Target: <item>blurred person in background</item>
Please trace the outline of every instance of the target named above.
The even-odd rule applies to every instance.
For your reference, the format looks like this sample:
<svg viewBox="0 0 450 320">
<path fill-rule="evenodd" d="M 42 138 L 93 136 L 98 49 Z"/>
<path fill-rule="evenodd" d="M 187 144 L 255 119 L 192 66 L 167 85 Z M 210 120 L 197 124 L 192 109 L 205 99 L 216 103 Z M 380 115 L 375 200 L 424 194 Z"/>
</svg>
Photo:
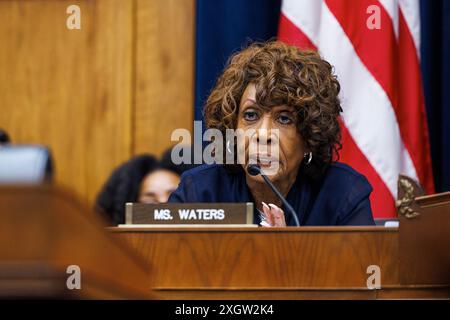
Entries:
<svg viewBox="0 0 450 320">
<path fill-rule="evenodd" d="M 166 203 L 171 193 L 175 190 L 178 185 L 180 180 L 180 176 L 177 172 L 167 169 L 163 167 L 158 167 L 158 168 L 148 173 L 143 179 L 140 185 L 140 189 L 139 193 L 138 202 L 143 203 L 148 203 L 152 204 L 159 203 Z"/>
<path fill-rule="evenodd" d="M 183 172 L 196 166 L 192 164 L 178 164 L 173 163 L 171 156 L 172 149 L 170 148 L 162 154 L 161 161 L 151 155 L 142 155 L 136 156 L 115 169 L 102 188 L 97 197 L 95 206 L 98 211 L 106 215 L 113 224 L 121 224 L 125 223 L 125 204 L 128 202 L 150 203 L 155 204 L 167 202 L 170 195 L 177 187 L 180 181 L 180 177 Z"/>
</svg>

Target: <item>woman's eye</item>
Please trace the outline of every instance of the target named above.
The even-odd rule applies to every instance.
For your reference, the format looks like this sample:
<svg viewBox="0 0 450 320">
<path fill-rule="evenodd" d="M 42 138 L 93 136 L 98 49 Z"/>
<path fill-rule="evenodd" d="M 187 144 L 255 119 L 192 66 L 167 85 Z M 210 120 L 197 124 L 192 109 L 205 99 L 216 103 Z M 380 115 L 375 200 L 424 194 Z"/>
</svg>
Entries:
<svg viewBox="0 0 450 320">
<path fill-rule="evenodd" d="M 245 111 L 244 114 L 244 119 L 247 121 L 254 121 L 258 119 L 258 115 L 257 112 L 253 111 Z"/>
<path fill-rule="evenodd" d="M 290 124 L 294 121 L 289 116 L 285 115 L 280 115 L 278 119 L 278 121 L 282 124 Z"/>
</svg>

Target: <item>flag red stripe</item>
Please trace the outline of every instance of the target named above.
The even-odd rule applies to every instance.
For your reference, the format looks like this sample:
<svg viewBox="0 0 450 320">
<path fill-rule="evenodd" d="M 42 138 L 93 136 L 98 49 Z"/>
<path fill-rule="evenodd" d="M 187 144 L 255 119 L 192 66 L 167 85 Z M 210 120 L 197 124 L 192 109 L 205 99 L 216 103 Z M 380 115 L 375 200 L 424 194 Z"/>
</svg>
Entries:
<svg viewBox="0 0 450 320">
<path fill-rule="evenodd" d="M 400 10 L 399 19 L 399 39 L 398 72 L 403 76 L 399 84 L 399 108 L 402 112 L 399 122 L 401 128 L 404 128 L 405 133 L 409 135 L 408 138 L 411 145 L 412 156 L 420 181 L 427 193 L 434 193 L 434 183 L 432 171 L 431 154 L 429 142 L 429 134 L 424 102 L 422 82 L 420 70 L 420 64 L 413 38 L 402 13 Z"/>
</svg>

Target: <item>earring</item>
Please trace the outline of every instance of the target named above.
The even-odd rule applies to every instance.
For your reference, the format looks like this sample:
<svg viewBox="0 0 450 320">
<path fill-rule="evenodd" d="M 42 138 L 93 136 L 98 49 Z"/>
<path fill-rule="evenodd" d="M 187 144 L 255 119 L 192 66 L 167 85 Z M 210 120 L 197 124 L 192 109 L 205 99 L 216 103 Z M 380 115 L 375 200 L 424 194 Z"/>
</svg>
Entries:
<svg viewBox="0 0 450 320">
<path fill-rule="evenodd" d="M 312 157 L 312 152 L 308 152 L 310 153 L 304 153 L 304 158 L 306 159 L 307 157 L 306 163 L 305 161 L 305 165 L 309 165 L 311 163 Z"/>
</svg>

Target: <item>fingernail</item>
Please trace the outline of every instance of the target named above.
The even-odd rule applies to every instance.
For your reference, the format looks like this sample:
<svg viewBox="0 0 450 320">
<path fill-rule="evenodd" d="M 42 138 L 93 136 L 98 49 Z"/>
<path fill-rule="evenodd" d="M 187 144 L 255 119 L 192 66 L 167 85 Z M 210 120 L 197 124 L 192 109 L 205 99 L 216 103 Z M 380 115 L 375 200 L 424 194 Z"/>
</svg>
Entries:
<svg viewBox="0 0 450 320">
<path fill-rule="evenodd" d="M 270 227 L 272 226 L 265 221 L 262 221 L 260 224 L 261 226 L 266 227 Z"/>
<path fill-rule="evenodd" d="M 270 210 L 269 206 L 264 202 L 262 202 L 263 206 Z"/>
<path fill-rule="evenodd" d="M 277 206 L 271 203 L 268 205 L 273 209 L 279 209 Z"/>
</svg>

